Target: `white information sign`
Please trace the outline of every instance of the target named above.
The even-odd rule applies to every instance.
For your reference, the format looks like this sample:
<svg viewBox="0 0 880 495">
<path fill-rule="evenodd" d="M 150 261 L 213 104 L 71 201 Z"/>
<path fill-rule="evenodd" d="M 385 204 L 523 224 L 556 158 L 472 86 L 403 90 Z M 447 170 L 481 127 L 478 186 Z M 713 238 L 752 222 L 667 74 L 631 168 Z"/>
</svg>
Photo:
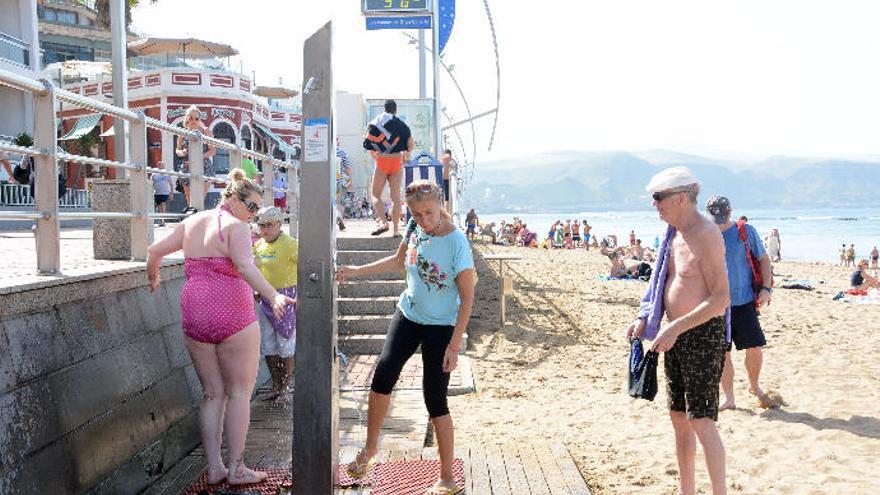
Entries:
<svg viewBox="0 0 880 495">
<path fill-rule="evenodd" d="M 315 119 L 308 119 L 303 122 L 304 162 L 324 162 L 329 160 L 329 120 L 325 118 L 317 118 Z"/>
</svg>

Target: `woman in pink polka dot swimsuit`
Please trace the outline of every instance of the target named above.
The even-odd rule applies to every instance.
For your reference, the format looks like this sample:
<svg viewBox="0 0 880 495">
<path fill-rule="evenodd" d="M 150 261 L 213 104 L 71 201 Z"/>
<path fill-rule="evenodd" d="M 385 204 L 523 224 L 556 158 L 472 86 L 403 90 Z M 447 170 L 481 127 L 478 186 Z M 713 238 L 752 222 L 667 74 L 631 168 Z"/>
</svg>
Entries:
<svg viewBox="0 0 880 495">
<path fill-rule="evenodd" d="M 186 282 L 181 293 L 182 323 L 186 345 L 202 385 L 204 395 L 199 414 L 200 430 L 208 464 L 208 483 L 216 483 L 225 480 L 232 485 L 256 483 L 266 479 L 266 473 L 251 470 L 244 465 L 243 456 L 249 423 L 250 401 L 256 379 L 259 361 L 260 330 L 254 307 L 253 290 L 272 303 L 272 310 L 280 317 L 286 305 L 295 302 L 274 290 L 254 265 L 248 223 L 261 206 L 261 188 L 248 180 L 241 169 L 234 169 L 230 174 L 223 198 L 218 208 L 193 215 L 180 223 L 169 236 L 152 244 L 148 249 L 147 268 L 151 292 L 158 288 L 160 281 L 160 267 L 164 256 L 182 249 L 184 253 Z M 221 440 L 224 430 L 228 441 L 229 470 L 221 457 Z"/>
</svg>

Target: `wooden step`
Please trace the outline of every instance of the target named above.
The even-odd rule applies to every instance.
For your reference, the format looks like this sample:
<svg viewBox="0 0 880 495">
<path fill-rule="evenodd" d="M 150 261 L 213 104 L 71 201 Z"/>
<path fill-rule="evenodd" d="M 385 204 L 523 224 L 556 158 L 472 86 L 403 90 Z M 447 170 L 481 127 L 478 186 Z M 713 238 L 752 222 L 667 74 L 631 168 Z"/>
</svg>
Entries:
<svg viewBox="0 0 880 495">
<path fill-rule="evenodd" d="M 346 335 L 383 335 L 387 333 L 390 324 L 392 320 L 392 315 L 350 315 L 348 316 L 342 316 L 338 317 L 338 334 L 341 336 Z"/>
<path fill-rule="evenodd" d="M 363 265 L 374 262 L 387 257 L 393 255 L 395 251 L 389 250 L 339 250 L 337 253 L 337 263 L 340 265 Z"/>
<path fill-rule="evenodd" d="M 377 250 L 381 251 L 392 252 L 396 250 L 401 242 L 401 238 L 392 238 L 386 234 L 378 237 L 337 237 L 337 249 L 341 251 L 346 250 Z"/>
<path fill-rule="evenodd" d="M 397 303 L 400 298 L 397 296 L 385 296 L 379 297 L 337 298 L 338 315 L 389 315 L 395 312 Z"/>
<path fill-rule="evenodd" d="M 338 296 L 343 298 L 366 297 L 399 296 L 405 289 L 407 284 L 402 280 L 362 280 L 356 279 L 339 285 Z"/>
</svg>

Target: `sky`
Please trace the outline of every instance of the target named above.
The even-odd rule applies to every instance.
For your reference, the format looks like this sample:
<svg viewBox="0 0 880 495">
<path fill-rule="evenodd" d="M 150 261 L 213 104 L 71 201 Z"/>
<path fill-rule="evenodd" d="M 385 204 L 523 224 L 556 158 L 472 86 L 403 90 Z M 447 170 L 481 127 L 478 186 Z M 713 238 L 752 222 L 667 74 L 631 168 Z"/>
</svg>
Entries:
<svg viewBox="0 0 880 495">
<path fill-rule="evenodd" d="M 879 2 L 875 0 L 739 0 L 732 2 L 669 0 L 590 0 L 568 1 L 488 0 L 496 30 L 501 65 L 499 122 L 492 151 L 488 150 L 493 118 L 480 119 L 475 125 L 477 160 L 501 160 L 555 150 L 639 150 L 665 149 L 720 158 L 758 159 L 776 155 L 839 157 L 880 156 L 880 62 Z M 332 19 L 335 33 L 334 69 L 337 89 L 374 98 L 413 98 L 418 96 L 418 52 L 400 31 L 366 31 L 357 0 L 252 0 L 244 3 L 227 0 L 160 0 L 155 4 L 144 3 L 133 12 L 133 29 L 153 36 L 194 37 L 227 43 L 239 49 L 245 73 L 255 72 L 257 84 L 301 86 L 303 40 Z M 457 0 L 455 27 L 442 59 L 450 65 L 474 114 L 495 108 L 496 85 L 494 52 L 483 0 Z M 454 122 L 467 116 L 462 99 L 445 72 L 441 78 L 441 102 Z M 474 154 L 469 125 L 458 128 L 468 154 Z"/>
</svg>

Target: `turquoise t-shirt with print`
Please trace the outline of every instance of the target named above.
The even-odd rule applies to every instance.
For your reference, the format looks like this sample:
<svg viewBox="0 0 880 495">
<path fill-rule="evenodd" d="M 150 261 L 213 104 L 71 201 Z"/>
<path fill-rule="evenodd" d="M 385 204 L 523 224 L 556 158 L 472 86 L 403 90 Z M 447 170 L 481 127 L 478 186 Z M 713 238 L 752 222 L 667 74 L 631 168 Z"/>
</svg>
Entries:
<svg viewBox="0 0 880 495">
<path fill-rule="evenodd" d="M 398 308 L 407 319 L 420 324 L 454 326 L 456 321 L 460 304 L 459 292 L 455 279 L 463 270 L 475 268 L 470 245 L 464 233 L 457 229 L 444 236 L 430 236 L 417 226 L 408 234 L 408 245 L 405 260 L 407 287 L 400 297 Z"/>
</svg>

